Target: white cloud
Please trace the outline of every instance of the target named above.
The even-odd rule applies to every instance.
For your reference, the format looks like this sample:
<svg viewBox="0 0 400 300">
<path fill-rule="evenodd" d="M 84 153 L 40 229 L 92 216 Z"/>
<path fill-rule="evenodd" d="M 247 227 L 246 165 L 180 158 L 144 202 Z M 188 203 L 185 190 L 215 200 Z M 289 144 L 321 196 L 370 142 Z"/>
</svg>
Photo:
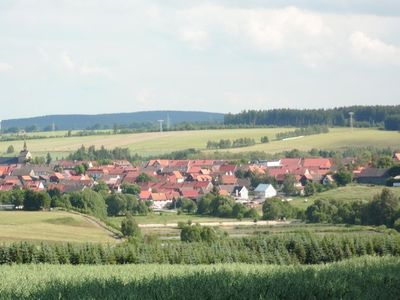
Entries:
<svg viewBox="0 0 400 300">
<path fill-rule="evenodd" d="M 108 71 L 104 68 L 96 65 L 82 64 L 84 65 L 80 66 L 79 71 L 82 75 L 108 75 Z"/>
<path fill-rule="evenodd" d="M 387 44 L 381 40 L 376 38 L 372 38 L 363 32 L 357 31 L 351 34 L 349 38 L 350 43 L 352 52 L 355 57 L 359 59 L 368 63 L 382 65 L 400 65 L 400 48 L 390 44 Z"/>
<path fill-rule="evenodd" d="M 0 72 L 5 72 L 10 71 L 14 69 L 14 66 L 10 64 L 2 62 L 0 62 Z"/>
<path fill-rule="evenodd" d="M 288 7 L 283 9 L 265 10 L 243 10 L 239 11 L 239 17 L 236 21 L 237 26 L 236 29 L 239 33 L 244 33 L 260 50 L 279 50 L 287 48 L 304 48 L 314 44 L 317 39 L 321 39 L 329 35 L 330 30 L 323 21 L 322 17 L 314 13 L 306 12 L 294 7 Z"/>
<path fill-rule="evenodd" d="M 61 56 L 61 59 L 64 67 L 69 70 L 74 70 L 76 67 L 76 65 L 68 54 L 69 53 L 63 52 Z"/>
<path fill-rule="evenodd" d="M 188 43 L 193 49 L 201 50 L 207 47 L 209 43 L 208 33 L 206 31 L 201 29 L 196 29 L 186 28 L 181 30 L 180 35 L 183 40 L 184 41 Z"/>
<path fill-rule="evenodd" d="M 211 40 L 221 47 L 226 47 L 227 43 L 246 52 L 257 52 L 286 57 L 293 57 L 305 65 L 314 67 L 332 56 L 330 49 L 335 42 L 334 31 L 326 21 L 323 15 L 293 7 L 288 7 L 276 9 L 256 8 L 243 8 L 232 6 L 210 5 L 206 4 L 185 9 L 178 15 L 181 19 L 178 21 L 188 28 L 180 33 L 182 38 L 192 47 L 201 49 L 207 47 Z"/>
<path fill-rule="evenodd" d="M 67 52 L 63 52 L 61 56 L 61 60 L 64 68 L 70 71 L 75 71 L 80 74 L 89 76 L 94 75 L 109 75 L 109 73 L 107 69 L 101 66 L 96 65 L 87 63 L 87 62 L 80 64 L 76 62 L 71 58 Z"/>
<path fill-rule="evenodd" d="M 135 98 L 136 98 L 135 100 L 141 105 L 142 105 L 146 107 L 151 107 L 153 104 L 153 94 L 151 90 L 147 89 L 141 89 L 137 94 Z"/>
</svg>

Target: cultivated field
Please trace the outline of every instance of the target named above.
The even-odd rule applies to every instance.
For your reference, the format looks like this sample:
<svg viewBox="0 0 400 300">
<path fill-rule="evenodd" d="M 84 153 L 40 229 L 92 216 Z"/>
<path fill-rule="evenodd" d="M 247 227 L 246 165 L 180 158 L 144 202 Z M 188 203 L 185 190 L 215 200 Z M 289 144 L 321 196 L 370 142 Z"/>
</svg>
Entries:
<svg viewBox="0 0 400 300">
<path fill-rule="evenodd" d="M 400 260 L 396 257 L 362 257 L 341 262 L 322 265 L 302 266 L 254 265 L 237 264 L 185 266 L 179 265 L 119 265 L 95 266 L 81 265 L 77 266 L 63 265 L 5 265 L 0 267 L 0 287 L 2 299 L 196 299 L 352 299 L 396 299 L 400 293 Z"/>
<path fill-rule="evenodd" d="M 313 148 L 324 149 L 341 149 L 347 147 L 365 147 L 369 146 L 385 148 L 389 147 L 400 148 L 400 136 L 399 132 L 381 131 L 374 129 L 356 129 L 352 132 L 347 128 L 332 128 L 329 133 L 309 136 L 285 141 L 279 141 L 275 140 L 276 133 L 293 130 L 293 128 L 258 128 L 254 129 L 235 129 L 215 130 L 160 132 L 129 134 L 107 135 L 100 135 L 81 137 L 37 139 L 27 141 L 29 150 L 35 155 L 45 156 L 49 151 L 54 158 L 60 158 L 77 149 L 82 145 L 88 146 L 93 145 L 99 148 L 103 145 L 107 148 L 122 147 L 130 148 L 131 152 L 143 155 L 155 155 L 190 148 L 205 150 L 207 141 L 217 141 L 221 139 L 254 138 L 257 144 L 253 146 L 219 151 L 241 152 L 246 151 L 264 151 L 270 153 L 274 153 L 296 148 L 300 150 L 309 150 Z M 16 150 L 22 149 L 23 141 L 0 142 L 0 152 L 5 152 L 9 145 L 13 145 Z M 261 144 L 259 139 L 263 136 L 268 136 L 271 143 Z"/>
<path fill-rule="evenodd" d="M 0 211 L 0 242 L 25 241 L 70 242 L 97 242 L 112 243 L 116 241 L 108 232 L 93 222 L 83 216 L 65 212 L 37 212 L 15 211 Z"/>
</svg>

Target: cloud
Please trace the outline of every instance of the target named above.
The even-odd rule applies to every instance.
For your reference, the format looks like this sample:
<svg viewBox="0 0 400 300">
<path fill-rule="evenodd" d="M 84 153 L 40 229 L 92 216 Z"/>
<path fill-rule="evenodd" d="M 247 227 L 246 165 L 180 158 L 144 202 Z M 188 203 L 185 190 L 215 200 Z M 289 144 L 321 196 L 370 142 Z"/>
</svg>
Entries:
<svg viewBox="0 0 400 300">
<path fill-rule="evenodd" d="M 141 89 L 137 94 L 135 98 L 136 102 L 143 106 L 147 107 L 151 107 L 154 103 L 153 102 L 153 92 L 149 89 Z"/>
<path fill-rule="evenodd" d="M 390 44 L 388 44 L 377 38 L 372 38 L 363 32 L 359 31 L 355 31 L 350 35 L 349 40 L 351 46 L 351 50 L 353 54 L 356 58 L 360 60 L 371 64 L 382 65 L 400 65 L 400 48 Z"/>
<path fill-rule="evenodd" d="M 287 48 L 302 48 L 307 47 L 314 43 L 316 39 L 322 38 L 330 33 L 330 29 L 324 23 L 321 17 L 314 13 L 306 12 L 294 7 L 288 7 L 283 9 L 263 10 L 242 10 L 238 11 L 238 18 L 234 21 L 238 26 L 231 26 L 237 33 L 246 35 L 259 50 L 279 50 Z"/>
<path fill-rule="evenodd" d="M 0 63 L 0 72 L 5 72 L 10 71 L 14 69 L 14 66 L 7 63 L 1 62 Z"/>
<path fill-rule="evenodd" d="M 70 71 L 74 71 L 82 75 L 85 75 L 89 76 L 94 75 L 109 75 L 109 73 L 107 69 L 101 66 L 96 65 L 85 62 L 81 64 L 77 63 L 70 57 L 68 53 L 64 51 L 61 56 L 61 60 L 64 68 Z"/>
<path fill-rule="evenodd" d="M 199 29 L 186 28 L 181 30 L 180 35 L 183 41 L 187 42 L 190 46 L 192 48 L 197 50 L 201 50 L 206 48 L 209 44 L 209 38 L 208 34 L 205 30 Z"/>
<path fill-rule="evenodd" d="M 63 52 L 61 56 L 61 59 L 64 67 L 69 70 L 74 70 L 76 67 L 76 65 L 68 54 L 69 53 Z"/>
</svg>

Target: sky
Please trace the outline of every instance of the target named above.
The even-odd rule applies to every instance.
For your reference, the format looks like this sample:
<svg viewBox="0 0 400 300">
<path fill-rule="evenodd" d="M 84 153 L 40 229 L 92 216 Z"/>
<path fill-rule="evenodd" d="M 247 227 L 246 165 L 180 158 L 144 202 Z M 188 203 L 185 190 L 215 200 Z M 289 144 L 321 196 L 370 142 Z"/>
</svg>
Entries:
<svg viewBox="0 0 400 300">
<path fill-rule="evenodd" d="M 295 108 L 323 108 L 353 105 L 387 105 L 400 104 L 400 0 L 302 0 L 296 1 L 228 0 L 200 1 L 184 0 L 0 0 L 0 119 L 5 119 L 56 114 L 89 114 L 154 110 L 188 110 L 236 113 L 245 109 Z"/>
</svg>

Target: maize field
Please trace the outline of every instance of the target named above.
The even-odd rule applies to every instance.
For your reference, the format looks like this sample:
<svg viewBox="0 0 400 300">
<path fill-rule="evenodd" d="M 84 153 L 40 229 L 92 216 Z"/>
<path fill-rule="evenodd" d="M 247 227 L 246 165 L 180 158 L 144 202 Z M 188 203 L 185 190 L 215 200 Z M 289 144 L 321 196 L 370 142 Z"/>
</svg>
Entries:
<svg viewBox="0 0 400 300">
<path fill-rule="evenodd" d="M 379 299 L 398 299 L 400 294 L 400 259 L 396 257 L 376 257 L 366 256 L 324 265 L 294 265 L 288 266 L 268 265 L 231 264 L 199 265 L 195 266 L 187 265 L 52 265 L 45 264 L 25 265 L 0 265 L 0 299 L 7 299 L 200 299 Z"/>
</svg>

